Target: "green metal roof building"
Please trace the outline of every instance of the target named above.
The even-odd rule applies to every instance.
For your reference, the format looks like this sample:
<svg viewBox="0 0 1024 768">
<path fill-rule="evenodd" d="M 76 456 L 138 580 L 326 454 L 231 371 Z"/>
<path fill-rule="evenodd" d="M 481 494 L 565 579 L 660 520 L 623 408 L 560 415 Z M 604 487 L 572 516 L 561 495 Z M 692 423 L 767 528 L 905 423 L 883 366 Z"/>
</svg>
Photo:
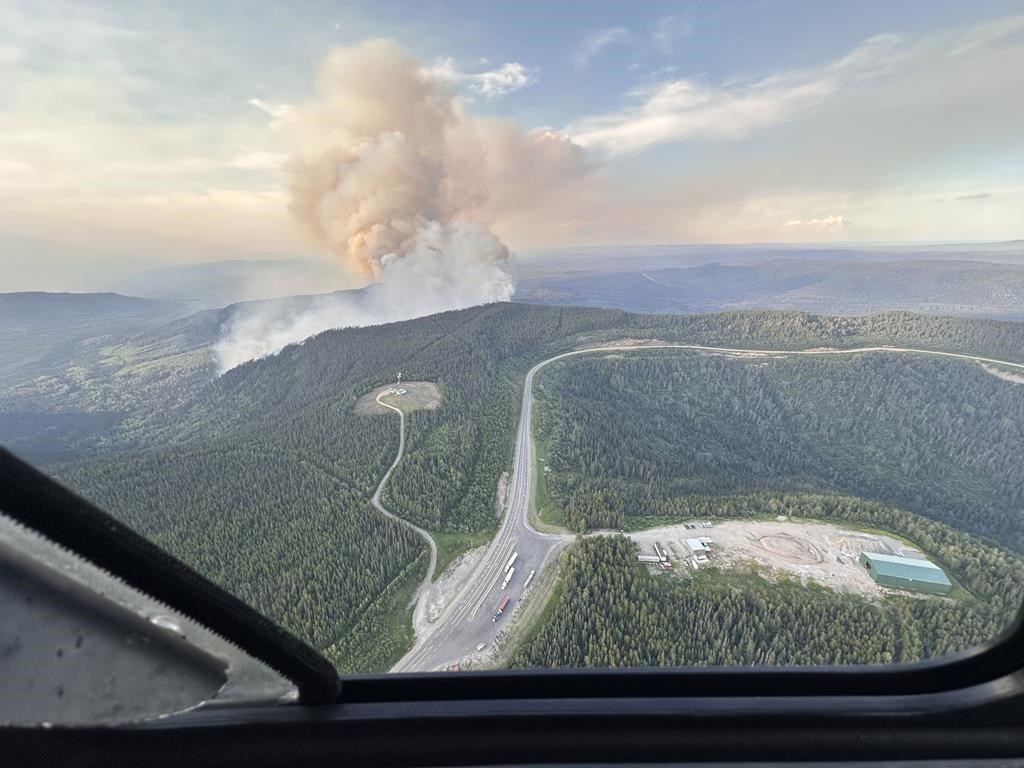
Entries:
<svg viewBox="0 0 1024 768">
<path fill-rule="evenodd" d="M 871 553 L 861 553 L 860 563 L 864 565 L 878 584 L 885 587 L 943 595 L 948 594 L 952 588 L 952 583 L 940 567 L 926 560 Z"/>
</svg>

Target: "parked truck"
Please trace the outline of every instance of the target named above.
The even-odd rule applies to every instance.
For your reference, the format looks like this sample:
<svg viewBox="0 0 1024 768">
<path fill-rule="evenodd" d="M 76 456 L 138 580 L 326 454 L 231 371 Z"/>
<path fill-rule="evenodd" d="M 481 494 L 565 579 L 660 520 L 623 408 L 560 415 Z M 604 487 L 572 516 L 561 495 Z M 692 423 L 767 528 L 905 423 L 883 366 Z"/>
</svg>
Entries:
<svg viewBox="0 0 1024 768">
<path fill-rule="evenodd" d="M 530 571 L 523 585 L 524 590 L 529 586 L 535 574 L 535 569 Z"/>
<path fill-rule="evenodd" d="M 492 619 L 492 622 L 496 622 L 503 613 L 508 606 L 510 601 L 510 598 L 506 596 L 501 601 L 499 605 L 496 613 Z"/>
<path fill-rule="evenodd" d="M 515 571 L 515 567 L 510 567 L 507 571 L 503 582 L 500 588 L 504 589 L 507 587 L 514 575 Z"/>
<path fill-rule="evenodd" d="M 504 570 L 507 571 L 513 566 L 518 557 L 518 552 L 513 552 L 509 559 L 504 566 Z"/>
</svg>

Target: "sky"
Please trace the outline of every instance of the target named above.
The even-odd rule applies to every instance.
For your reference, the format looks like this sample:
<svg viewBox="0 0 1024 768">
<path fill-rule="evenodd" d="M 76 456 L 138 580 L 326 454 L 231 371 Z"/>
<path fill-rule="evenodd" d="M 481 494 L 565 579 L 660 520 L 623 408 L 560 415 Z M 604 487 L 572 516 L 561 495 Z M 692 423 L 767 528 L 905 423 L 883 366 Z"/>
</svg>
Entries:
<svg viewBox="0 0 1024 768">
<path fill-rule="evenodd" d="M 0 291 L 92 287 L 117 274 L 142 267 L 312 251 L 288 213 L 287 163 L 292 147 L 280 124 L 291 108 L 315 98 L 318 68 L 333 48 L 389 38 L 421 62 L 425 76 L 447 85 L 470 113 L 515 121 L 526 132 L 553 132 L 581 148 L 589 172 L 571 186 L 503 217 L 491 227 L 512 250 L 573 245 L 783 242 L 991 241 L 1024 238 L 1024 7 L 1018 1 L 790 2 L 783 0 L 590 2 L 258 2 L 85 2 L 6 0 L 0 11 Z"/>
</svg>

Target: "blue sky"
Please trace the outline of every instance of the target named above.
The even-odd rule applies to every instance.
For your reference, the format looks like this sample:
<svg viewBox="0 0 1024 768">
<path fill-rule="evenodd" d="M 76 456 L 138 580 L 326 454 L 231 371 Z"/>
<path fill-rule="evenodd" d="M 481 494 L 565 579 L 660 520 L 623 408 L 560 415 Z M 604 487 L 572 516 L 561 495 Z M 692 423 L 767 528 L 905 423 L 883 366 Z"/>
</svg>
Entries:
<svg viewBox="0 0 1024 768">
<path fill-rule="evenodd" d="M 43 267 L 56 271 L 135 260 L 187 261 L 306 249 L 288 218 L 284 161 L 291 147 L 275 127 L 275 113 L 314 98 L 316 68 L 332 48 L 379 37 L 392 38 L 459 94 L 468 111 L 516 120 L 525 131 L 547 129 L 565 135 L 585 151 L 594 171 L 578 187 L 494 226 L 512 248 L 611 243 L 1004 239 L 1024 237 L 1024 9 L 1019 2 L 790 2 L 779 0 L 736 2 L 308 2 L 12 2 L 0 9 L 0 201 L 0 264 L 9 276 Z"/>
</svg>

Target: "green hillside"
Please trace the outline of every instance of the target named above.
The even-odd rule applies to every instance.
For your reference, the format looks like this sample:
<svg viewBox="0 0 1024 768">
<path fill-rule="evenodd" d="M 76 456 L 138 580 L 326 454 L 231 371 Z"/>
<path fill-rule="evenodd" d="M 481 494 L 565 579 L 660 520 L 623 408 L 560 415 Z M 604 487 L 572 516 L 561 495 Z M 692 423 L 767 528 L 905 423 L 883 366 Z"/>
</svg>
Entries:
<svg viewBox="0 0 1024 768">
<path fill-rule="evenodd" d="M 326 332 L 263 360 L 244 365 L 215 380 L 191 383 L 159 407 L 132 407 L 103 436 L 101 447 L 50 468 L 60 478 L 330 654 L 343 670 L 385 670 L 408 642 L 408 617 L 401 608 L 416 583 L 409 568 L 425 569 L 418 542 L 373 514 L 366 502 L 397 447 L 397 422 L 392 415 L 362 416 L 353 410 L 357 398 L 401 370 L 408 380 L 437 381 L 445 396 L 439 410 L 413 413 L 408 420 L 408 453 L 389 486 L 385 502 L 391 510 L 436 531 L 484 532 L 495 528 L 495 497 L 500 473 L 509 469 L 523 377 L 532 364 L 552 354 L 584 344 L 623 338 L 658 338 L 746 346 L 802 347 L 886 342 L 1006 355 L 1024 348 L 1024 330 L 1016 324 L 891 314 L 859 318 L 828 318 L 772 312 L 748 312 L 706 316 L 635 316 L 621 312 L 500 304 L 384 326 Z"/>
<path fill-rule="evenodd" d="M 1019 515 L 1024 503 L 1024 388 L 995 377 L 973 362 L 901 354 L 741 359 L 681 351 L 655 351 L 570 358 L 546 367 L 538 377 L 540 432 L 551 454 L 548 488 L 573 528 L 636 526 L 638 517 L 669 518 L 687 514 L 693 497 L 769 491 L 835 491 L 891 503 L 1024 551 L 1024 530 Z"/>
</svg>

